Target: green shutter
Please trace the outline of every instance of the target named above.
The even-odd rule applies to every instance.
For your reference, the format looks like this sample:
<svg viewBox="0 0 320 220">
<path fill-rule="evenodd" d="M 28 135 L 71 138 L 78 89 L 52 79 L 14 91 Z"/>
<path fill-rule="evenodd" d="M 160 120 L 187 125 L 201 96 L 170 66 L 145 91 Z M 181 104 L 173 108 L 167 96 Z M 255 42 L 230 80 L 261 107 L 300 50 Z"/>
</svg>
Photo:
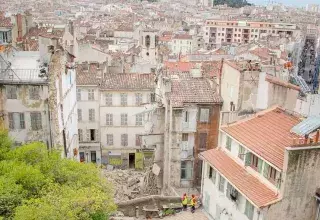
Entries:
<svg viewBox="0 0 320 220">
<path fill-rule="evenodd" d="M 250 166 L 251 164 L 251 154 L 249 151 L 247 154 L 246 152 L 245 159 L 245 166 Z"/>
<path fill-rule="evenodd" d="M 266 178 L 268 178 L 269 166 L 266 162 L 264 165 L 263 176 Z"/>
<path fill-rule="evenodd" d="M 258 172 L 261 173 L 262 171 L 262 166 L 264 162 L 259 158 L 258 161 Z"/>
</svg>

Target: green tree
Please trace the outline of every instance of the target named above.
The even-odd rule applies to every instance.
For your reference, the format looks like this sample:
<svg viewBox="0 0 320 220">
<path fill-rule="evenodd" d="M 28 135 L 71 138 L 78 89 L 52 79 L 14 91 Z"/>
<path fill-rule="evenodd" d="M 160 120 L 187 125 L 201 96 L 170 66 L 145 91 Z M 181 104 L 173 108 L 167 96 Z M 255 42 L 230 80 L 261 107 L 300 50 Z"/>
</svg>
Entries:
<svg viewBox="0 0 320 220">
<path fill-rule="evenodd" d="M 44 144 L 36 142 L 16 148 L 11 148 L 11 142 L 5 131 L 0 131 L 0 141 L 3 140 L 0 144 L 0 152 L 2 152 L 0 159 L 0 218 L 8 219 L 27 220 L 74 219 L 84 220 L 88 219 L 100 220 L 107 219 L 108 214 L 116 209 L 113 199 L 112 186 L 101 175 L 101 171 L 93 164 L 85 164 L 62 158 L 60 152 L 56 151 L 48 152 Z"/>
</svg>

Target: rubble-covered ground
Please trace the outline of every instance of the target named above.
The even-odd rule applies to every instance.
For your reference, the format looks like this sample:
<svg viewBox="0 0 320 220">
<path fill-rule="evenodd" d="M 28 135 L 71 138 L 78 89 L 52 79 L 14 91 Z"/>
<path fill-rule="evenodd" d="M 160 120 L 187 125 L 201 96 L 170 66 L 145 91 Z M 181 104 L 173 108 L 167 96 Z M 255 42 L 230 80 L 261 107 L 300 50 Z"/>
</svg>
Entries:
<svg viewBox="0 0 320 220">
<path fill-rule="evenodd" d="M 111 182 L 114 186 L 114 190 L 115 196 L 114 194 L 115 201 L 116 203 L 144 196 L 147 196 L 143 194 L 143 188 L 146 171 L 138 171 L 130 169 L 128 170 L 103 170 L 103 173 L 107 180 Z"/>
</svg>

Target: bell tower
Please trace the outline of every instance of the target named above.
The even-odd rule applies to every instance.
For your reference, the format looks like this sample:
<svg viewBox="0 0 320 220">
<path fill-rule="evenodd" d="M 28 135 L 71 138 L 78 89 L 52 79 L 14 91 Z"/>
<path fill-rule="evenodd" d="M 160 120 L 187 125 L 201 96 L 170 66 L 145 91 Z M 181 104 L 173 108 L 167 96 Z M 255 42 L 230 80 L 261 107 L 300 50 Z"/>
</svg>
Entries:
<svg viewBox="0 0 320 220">
<path fill-rule="evenodd" d="M 157 56 L 158 38 L 158 34 L 157 36 L 158 31 L 156 30 L 144 30 L 141 32 L 140 41 L 140 45 L 142 49 L 141 52 L 142 56 L 142 60 L 147 62 L 151 64 L 156 64 L 157 60 Z"/>
</svg>

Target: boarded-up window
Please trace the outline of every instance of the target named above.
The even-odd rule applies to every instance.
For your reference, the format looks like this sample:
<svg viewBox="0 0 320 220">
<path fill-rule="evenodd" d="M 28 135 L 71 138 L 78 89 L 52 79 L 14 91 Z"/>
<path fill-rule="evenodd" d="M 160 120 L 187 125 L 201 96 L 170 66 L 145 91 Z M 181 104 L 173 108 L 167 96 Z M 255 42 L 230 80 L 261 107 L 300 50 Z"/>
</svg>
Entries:
<svg viewBox="0 0 320 220">
<path fill-rule="evenodd" d="M 208 109 L 201 109 L 200 112 L 200 122 L 209 122 L 209 114 L 210 110 Z"/>
<path fill-rule="evenodd" d="M 199 148 L 202 149 L 206 149 L 207 147 L 207 133 L 200 133 L 199 136 Z"/>
</svg>

